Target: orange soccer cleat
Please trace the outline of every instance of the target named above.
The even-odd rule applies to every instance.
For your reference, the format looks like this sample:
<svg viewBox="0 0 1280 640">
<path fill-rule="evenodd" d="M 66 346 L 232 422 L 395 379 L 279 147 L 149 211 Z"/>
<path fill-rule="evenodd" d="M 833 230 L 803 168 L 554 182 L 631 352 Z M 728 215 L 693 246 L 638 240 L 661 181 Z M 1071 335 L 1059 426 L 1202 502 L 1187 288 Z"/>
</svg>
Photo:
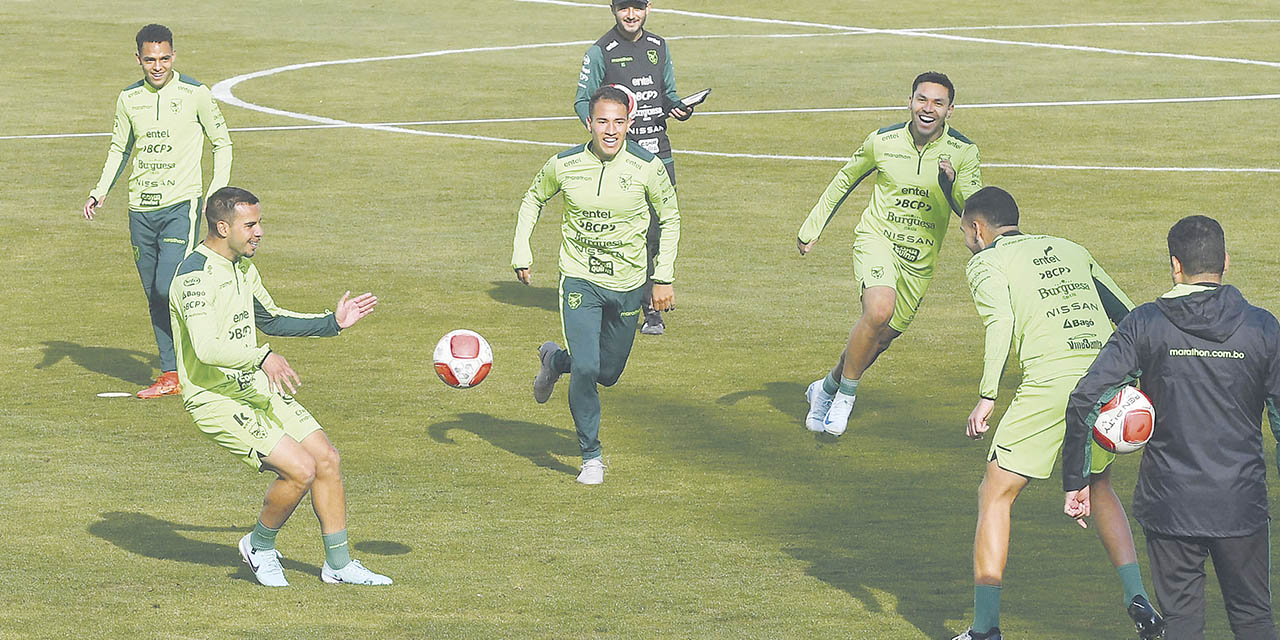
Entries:
<svg viewBox="0 0 1280 640">
<path fill-rule="evenodd" d="M 143 399 L 148 399 L 171 395 L 181 394 L 181 389 L 178 377 L 176 371 L 168 371 L 161 374 L 151 386 L 138 392 L 137 397 Z"/>
</svg>

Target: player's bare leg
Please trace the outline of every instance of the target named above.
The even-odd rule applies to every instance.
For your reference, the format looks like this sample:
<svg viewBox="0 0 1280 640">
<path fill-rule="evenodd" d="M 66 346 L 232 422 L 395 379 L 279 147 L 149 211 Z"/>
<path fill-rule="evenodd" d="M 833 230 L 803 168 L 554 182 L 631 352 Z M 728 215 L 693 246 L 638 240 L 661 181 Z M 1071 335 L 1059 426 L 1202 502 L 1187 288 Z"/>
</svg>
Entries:
<svg viewBox="0 0 1280 640">
<path fill-rule="evenodd" d="M 306 493 L 311 490 L 316 477 L 316 467 L 314 458 L 298 443 L 287 437 L 283 437 L 263 460 L 265 466 L 276 473 L 277 477 L 270 486 L 264 498 L 264 503 L 259 519 L 262 524 L 273 529 L 279 529 L 292 514 Z"/>
<path fill-rule="evenodd" d="M 314 460 L 299 444 L 285 436 L 276 445 L 270 454 L 262 459 L 264 468 L 275 472 L 278 476 L 271 484 L 264 498 L 264 504 L 253 532 L 247 534 L 239 541 L 238 548 L 245 563 L 249 565 L 259 583 L 265 586 L 278 587 L 289 586 L 282 569 L 279 552 L 274 547 L 276 534 L 291 515 L 301 500 L 312 487 L 315 477 Z"/>
<path fill-rule="evenodd" d="M 856 389 L 862 374 L 900 333 L 889 327 L 896 303 L 897 293 L 892 287 L 877 286 L 864 289 L 862 297 L 863 312 L 851 330 L 846 348 L 824 387 L 825 395 L 832 397 L 821 426 L 827 433 L 839 436 L 845 431 L 856 395 Z M 811 416 L 806 418 L 806 423 L 811 430 L 815 430 Z M 810 391 L 811 412 L 816 394 Z M 837 384 L 834 392 L 830 389 L 832 381 Z"/>
<path fill-rule="evenodd" d="M 999 467 L 997 461 L 990 461 L 979 489 L 979 508 L 974 544 L 975 615 L 970 631 L 972 637 L 986 637 L 985 633 L 998 629 L 1000 592 L 1003 574 L 1007 561 L 1010 538 L 1012 505 L 1028 482 L 1027 478 Z"/>
<path fill-rule="evenodd" d="M 1110 468 L 1099 473 L 1091 475 L 1089 489 L 1092 517 L 1100 539 L 1120 577 L 1124 588 L 1128 614 L 1133 621 L 1141 638 L 1159 638 L 1165 627 L 1165 621 L 1151 605 L 1141 575 L 1130 525 L 1122 503 L 1115 493 L 1110 481 Z"/>
<path fill-rule="evenodd" d="M 347 526 L 347 514 L 344 488 L 341 474 L 339 454 L 328 439 L 323 430 L 316 430 L 303 439 L 301 446 L 314 460 L 314 481 L 311 488 L 313 508 L 320 523 L 322 534 L 330 534 L 345 530 Z"/>
<path fill-rule="evenodd" d="M 863 312 L 851 330 L 845 353 L 842 355 L 843 365 L 841 376 L 851 380 L 858 380 L 884 350 L 901 334 L 888 325 L 893 315 L 897 294 L 896 289 L 885 286 L 865 288 L 862 297 Z"/>
<path fill-rule="evenodd" d="M 313 461 L 314 469 L 314 480 L 311 487 L 312 505 L 320 524 L 326 559 L 320 576 L 324 582 L 333 584 L 392 585 L 392 579 L 368 570 L 358 560 L 351 558 L 347 535 L 347 507 L 340 463 L 340 455 L 322 430 L 316 430 L 304 438 L 300 446 Z"/>
</svg>

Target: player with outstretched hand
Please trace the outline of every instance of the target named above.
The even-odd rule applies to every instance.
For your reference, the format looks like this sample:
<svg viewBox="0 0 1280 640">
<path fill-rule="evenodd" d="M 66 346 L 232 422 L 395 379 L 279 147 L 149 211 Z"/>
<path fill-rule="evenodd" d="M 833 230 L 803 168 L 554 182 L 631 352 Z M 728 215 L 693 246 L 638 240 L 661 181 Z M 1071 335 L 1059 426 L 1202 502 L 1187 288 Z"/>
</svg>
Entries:
<svg viewBox="0 0 1280 640">
<path fill-rule="evenodd" d="M 210 193 L 229 183 L 232 161 L 232 143 L 222 115 L 209 89 L 199 82 L 174 70 L 175 55 L 171 30 L 159 24 L 149 24 L 136 34 L 137 57 L 145 78 L 123 89 L 117 99 L 113 130 L 107 158 L 97 185 L 93 188 L 82 210 L 85 218 L 92 221 L 115 181 L 133 158 L 133 166 L 129 181 L 129 229 L 134 258 L 149 305 L 150 316 L 158 347 L 162 373 L 155 383 L 137 393 L 141 399 L 180 394 L 167 297 L 175 268 L 193 249 L 198 238 L 203 196 L 201 162 L 204 138 L 211 140 L 213 152 L 213 172 Z"/>
<path fill-rule="evenodd" d="M 1093 361 L 1112 326 L 1128 313 L 1133 304 L 1084 247 L 1063 238 L 1021 233 L 1017 206 L 1012 196 L 998 187 L 985 187 L 968 197 L 960 223 L 966 246 L 974 253 L 965 270 L 976 307 L 985 327 L 985 346 L 978 401 L 966 423 L 966 436 L 980 440 L 988 430 L 1004 368 L 1012 350 L 1016 351 L 1024 376 L 993 437 L 979 494 L 978 518 L 974 546 L 974 623 L 957 640 L 997 639 L 1003 575 L 1008 557 L 1012 505 L 1031 479 L 1049 478 L 1064 436 L 1064 415 L 1071 390 Z M 1092 448 L 1090 486 L 1096 499 L 1095 524 L 1101 541 L 1119 575 L 1128 612 L 1142 638 L 1157 638 L 1164 623 L 1149 603 L 1126 513 L 1110 484 L 1109 465 L 1116 457 L 1095 444 Z"/>
<path fill-rule="evenodd" d="M 609 85 L 597 90 L 590 102 L 592 140 L 551 157 L 537 174 L 521 203 L 517 218 L 511 264 L 520 283 L 531 283 L 533 259 L 529 241 L 544 204 L 557 193 L 564 193 L 564 211 L 561 226 L 559 302 L 566 350 L 549 341 L 539 347 L 540 369 L 532 384 L 535 402 L 546 403 L 560 375 L 570 372 L 569 403 L 579 440 L 583 463 L 578 481 L 584 484 L 601 484 L 604 471 L 599 433 L 602 408 L 597 385 L 612 386 L 620 378 L 631 351 L 641 312 L 648 250 L 645 239 L 651 207 L 656 211 L 661 231 L 653 278 L 653 307 L 661 311 L 674 308 L 674 268 L 681 225 L 676 195 L 662 160 L 625 137 L 630 123 L 627 94 Z"/>
<path fill-rule="evenodd" d="M 338 453 L 311 414 L 293 397 L 302 381 L 286 360 L 268 344 L 257 345 L 256 329 L 274 336 L 335 336 L 372 312 L 378 299 L 369 293 L 341 297 L 334 312 L 303 314 L 280 309 L 264 287 L 252 259 L 264 234 L 258 198 L 244 189 L 225 187 L 211 194 L 206 211 L 208 235 L 178 267 L 169 296 L 178 367 L 185 405 L 200 431 L 258 472 L 271 471 L 277 476 L 267 491 L 256 526 L 239 541 L 239 551 L 260 584 L 277 587 L 288 586 L 275 545 L 276 535 L 308 491 L 320 525 L 326 558 L 320 574 L 323 582 L 368 585 L 388 585 L 392 580 L 371 571 L 349 556 L 346 503 Z"/>
<path fill-rule="evenodd" d="M 676 90 L 674 67 L 665 39 L 644 28 L 651 6 L 650 0 L 612 0 L 611 4 L 615 25 L 592 45 L 584 56 L 574 101 L 575 112 L 583 123 L 589 125 L 589 103 L 596 90 L 603 85 L 616 84 L 624 87 L 637 99 L 634 119 L 628 130 L 627 137 L 662 160 L 672 185 L 677 183 L 667 125 L 669 116 L 683 121 L 692 116 L 693 107 L 683 104 Z M 644 303 L 645 313 L 641 334 L 662 335 L 667 330 L 662 315 L 650 302 L 654 266 L 651 259 L 657 255 L 660 236 L 659 219 L 652 211 L 650 225 L 646 233 L 650 257 Z"/>
<path fill-rule="evenodd" d="M 911 120 L 873 131 L 832 180 L 799 229 L 796 242 L 801 256 L 808 253 L 841 205 L 865 178 L 876 173 L 873 195 L 856 228 L 853 246 L 855 279 L 859 280 L 863 313 L 850 332 L 847 345 L 829 375 L 809 385 L 805 395 L 810 405 L 805 424 L 810 431 L 841 435 L 846 430 L 861 375 L 911 323 L 932 278 L 936 259 L 952 214 L 959 215 L 968 196 L 982 187 L 977 146 L 945 122 L 953 111 L 955 92 L 952 82 L 942 73 L 926 72 L 915 78 L 909 100 Z"/>
</svg>

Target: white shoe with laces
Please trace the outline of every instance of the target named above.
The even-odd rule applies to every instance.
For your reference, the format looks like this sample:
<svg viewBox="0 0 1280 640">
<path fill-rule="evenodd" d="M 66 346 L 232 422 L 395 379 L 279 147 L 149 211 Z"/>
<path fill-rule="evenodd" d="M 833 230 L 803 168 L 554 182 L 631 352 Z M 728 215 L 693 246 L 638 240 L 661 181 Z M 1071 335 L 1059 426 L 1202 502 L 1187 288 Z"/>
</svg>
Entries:
<svg viewBox="0 0 1280 640">
<path fill-rule="evenodd" d="M 250 543 L 251 534 L 247 534 L 239 540 L 238 547 L 244 562 L 249 565 L 259 583 L 269 587 L 285 587 L 290 585 L 284 576 L 280 560 L 282 555 L 275 549 L 263 550 L 254 549 Z"/>
<path fill-rule="evenodd" d="M 348 584 L 374 586 L 391 585 L 392 581 L 389 577 L 372 572 L 362 565 L 358 560 L 352 559 L 347 565 L 340 569 L 332 569 L 326 561 L 323 566 L 321 575 L 323 582 L 331 584 Z"/>
<path fill-rule="evenodd" d="M 812 432 L 823 432 L 825 428 L 824 422 L 834 397 L 825 393 L 823 386 L 825 378 L 821 378 L 810 385 L 807 389 L 805 395 L 810 407 L 805 420 L 805 427 Z"/>
<path fill-rule="evenodd" d="M 600 458 L 596 458 L 585 461 L 582 465 L 580 473 L 577 477 L 577 482 L 586 485 L 598 485 L 603 483 L 604 473 L 604 464 Z"/>
<path fill-rule="evenodd" d="M 847 423 L 855 401 L 855 396 L 837 392 L 832 401 L 823 424 L 825 432 L 836 437 L 841 435 L 847 430 Z"/>
</svg>

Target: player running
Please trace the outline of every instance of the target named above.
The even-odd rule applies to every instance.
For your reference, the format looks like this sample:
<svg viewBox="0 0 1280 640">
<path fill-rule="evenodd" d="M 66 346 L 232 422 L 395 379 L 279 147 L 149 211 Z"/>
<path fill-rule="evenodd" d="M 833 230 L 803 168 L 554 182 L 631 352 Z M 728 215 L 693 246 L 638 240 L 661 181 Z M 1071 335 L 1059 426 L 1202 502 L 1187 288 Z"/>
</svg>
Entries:
<svg viewBox="0 0 1280 640">
<path fill-rule="evenodd" d="M 802 256 L 808 253 L 847 196 L 866 178 L 876 172 L 873 195 L 856 228 L 854 242 L 854 276 L 861 284 L 862 314 L 850 332 L 848 344 L 828 376 L 811 384 L 805 393 L 811 407 L 806 418 L 807 429 L 839 436 L 845 431 L 860 379 L 881 352 L 909 326 L 929 285 L 952 212 L 958 217 L 968 196 L 981 188 L 978 146 L 945 123 L 953 111 L 955 90 L 950 80 L 942 73 L 926 72 L 914 79 L 909 105 L 912 119 L 871 133 L 826 188 L 799 230 L 796 243 Z"/>
<path fill-rule="evenodd" d="M 661 231 L 653 278 L 652 303 L 659 312 L 674 308 L 674 268 L 680 229 L 676 194 L 661 159 L 625 138 L 630 121 L 627 95 L 616 87 L 599 88 L 590 99 L 592 141 L 553 156 L 536 175 L 520 206 L 513 244 L 512 266 L 519 281 L 527 285 L 531 280 L 532 254 L 529 241 L 544 204 L 557 193 L 564 192 L 559 292 L 562 327 L 568 350 L 548 341 L 539 348 L 541 366 L 533 384 L 534 400 L 545 404 L 561 374 L 570 373 L 569 405 L 578 435 L 583 463 L 577 481 L 587 485 L 602 484 L 604 471 L 599 435 L 601 406 L 597 385 L 613 386 L 622 374 L 634 342 L 646 278 L 646 235 L 651 206 L 656 210 Z"/>
<path fill-rule="evenodd" d="M 610 8 L 616 24 L 588 48 L 580 70 L 574 102 L 575 112 L 583 123 L 589 125 L 589 103 L 596 90 L 602 85 L 619 84 L 631 91 L 636 100 L 636 113 L 627 135 L 647 151 L 656 155 L 663 161 L 672 185 L 677 183 L 671 144 L 667 134 L 669 116 L 684 121 L 692 117 L 693 107 L 684 104 L 677 93 L 674 68 L 666 40 L 645 28 L 650 8 L 650 0 L 611 0 Z M 650 278 L 646 283 L 642 334 L 663 335 L 667 329 L 661 313 L 653 308 L 649 299 L 653 282 Z M 654 272 L 653 259 L 659 251 L 660 232 L 658 216 L 651 211 L 650 226 L 646 235 L 649 253 L 648 274 L 651 279 Z"/>
<path fill-rule="evenodd" d="M 999 608 L 1002 578 L 1008 555 L 1011 506 L 1031 478 L 1048 478 L 1063 442 L 1068 397 L 1118 323 L 1134 306 L 1083 246 L 1048 235 L 1026 235 L 1019 230 L 1019 211 L 1012 196 L 998 187 L 986 187 L 969 196 L 960 223 L 966 246 L 975 254 L 965 269 L 971 292 L 986 329 L 983 372 L 979 388 L 980 399 L 967 420 L 966 435 L 979 440 L 988 431 L 1002 373 L 1012 347 L 1020 361 L 1024 376 L 991 441 L 984 478 L 979 489 L 979 510 L 974 546 L 974 623 L 955 640 L 999 640 Z M 1129 614 L 1142 638 L 1156 638 L 1163 631 L 1164 622 L 1151 606 L 1143 584 L 1127 516 L 1110 483 L 1109 466 L 1115 456 L 1094 444 L 1092 448 L 1090 488 L 1099 537 L 1120 577 Z"/>
<path fill-rule="evenodd" d="M 232 144 L 224 119 L 208 87 L 174 70 L 173 33 L 163 25 L 149 24 L 136 34 L 137 58 L 145 77 L 124 89 L 118 96 L 111 143 L 101 176 L 82 209 L 84 217 L 90 221 L 132 156 L 134 160 L 129 182 L 129 230 L 134 259 L 146 295 L 161 362 L 161 375 L 153 385 L 138 392 L 138 398 L 153 398 L 180 393 L 169 312 L 168 295 L 173 274 L 179 262 L 191 252 L 197 240 L 201 211 L 202 183 L 201 160 L 204 138 L 210 139 L 213 151 L 213 172 L 210 193 L 229 183 L 232 161 Z"/>
<path fill-rule="evenodd" d="M 323 582 L 336 584 L 387 585 L 393 581 L 369 570 L 348 554 L 346 503 L 338 453 L 312 415 L 292 397 L 301 381 L 286 361 L 267 344 L 257 345 L 255 327 L 272 336 L 334 336 L 373 311 L 377 298 L 368 293 L 352 298 L 344 293 L 335 312 L 302 315 L 279 308 L 267 292 L 252 261 L 263 234 L 258 199 L 246 190 L 227 186 L 211 194 L 207 208 L 208 236 L 178 267 L 169 296 L 179 373 L 185 405 L 199 430 L 257 471 L 273 471 L 277 476 L 268 489 L 256 526 L 239 541 L 239 551 L 261 585 L 287 587 L 274 537 L 309 491 L 320 525 L 326 558 L 320 574 Z"/>
</svg>

